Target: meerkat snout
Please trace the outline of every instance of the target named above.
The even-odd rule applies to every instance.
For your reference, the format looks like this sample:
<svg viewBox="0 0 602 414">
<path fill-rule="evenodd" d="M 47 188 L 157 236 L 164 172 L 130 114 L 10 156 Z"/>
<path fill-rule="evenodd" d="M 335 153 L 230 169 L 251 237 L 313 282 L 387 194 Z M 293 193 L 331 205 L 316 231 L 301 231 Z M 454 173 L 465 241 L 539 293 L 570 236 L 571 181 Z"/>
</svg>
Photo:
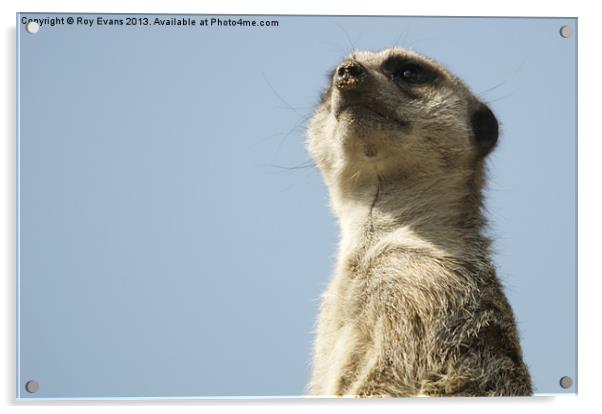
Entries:
<svg viewBox="0 0 602 414">
<path fill-rule="evenodd" d="M 365 77 L 366 72 L 362 65 L 355 61 L 348 61 L 343 63 L 337 67 L 334 79 L 334 83 L 337 88 L 341 90 L 357 88 L 361 84 Z"/>
</svg>

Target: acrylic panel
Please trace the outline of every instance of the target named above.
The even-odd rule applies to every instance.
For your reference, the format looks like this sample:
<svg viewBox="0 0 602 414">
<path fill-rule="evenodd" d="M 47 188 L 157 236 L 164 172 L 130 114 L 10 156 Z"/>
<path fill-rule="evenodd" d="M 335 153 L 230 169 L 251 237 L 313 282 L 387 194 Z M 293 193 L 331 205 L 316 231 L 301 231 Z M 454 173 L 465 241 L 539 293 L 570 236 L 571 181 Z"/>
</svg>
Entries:
<svg viewBox="0 0 602 414">
<path fill-rule="evenodd" d="M 277 397 L 307 396 L 320 297 L 330 280 L 337 256 L 339 231 L 324 183 L 306 148 L 308 123 L 331 79 L 329 74 L 354 50 L 376 51 L 393 47 L 408 48 L 433 59 L 453 72 L 496 114 L 501 130 L 496 149 L 488 156 L 485 210 L 497 273 L 515 315 L 525 362 L 529 369 L 535 395 L 577 393 L 577 304 L 576 219 L 577 105 L 576 96 L 577 18 L 480 18 L 357 16 L 314 16 L 114 15 L 21 13 L 17 15 L 18 190 L 17 397 L 22 400 Z"/>
</svg>

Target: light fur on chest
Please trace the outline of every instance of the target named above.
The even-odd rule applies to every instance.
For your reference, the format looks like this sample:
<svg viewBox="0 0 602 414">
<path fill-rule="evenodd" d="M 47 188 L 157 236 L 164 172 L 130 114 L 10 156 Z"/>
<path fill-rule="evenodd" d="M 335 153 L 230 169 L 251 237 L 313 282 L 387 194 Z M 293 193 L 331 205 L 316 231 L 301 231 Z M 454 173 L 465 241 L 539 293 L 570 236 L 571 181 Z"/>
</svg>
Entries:
<svg viewBox="0 0 602 414">
<path fill-rule="evenodd" d="M 342 389 L 346 389 L 351 395 L 362 379 L 365 370 L 372 365 L 379 343 L 374 343 L 384 336 L 381 330 L 386 329 L 379 317 L 375 303 L 382 304 L 383 298 L 401 295 L 401 279 L 424 277 L 421 275 L 401 274 L 394 272 L 387 272 L 387 267 L 406 268 L 412 267 L 387 263 L 387 256 L 392 251 L 400 251 L 407 252 L 407 257 L 412 257 L 414 253 L 423 255 L 442 256 L 446 254 L 431 243 L 420 238 L 408 227 L 403 227 L 380 237 L 370 246 L 353 244 L 353 234 L 347 233 L 349 240 L 342 239 L 339 261 L 335 274 L 328 289 L 322 296 L 323 304 L 321 314 L 323 331 L 318 333 L 318 348 L 316 364 L 320 383 L 320 394 L 325 395 L 340 395 Z M 348 383 L 341 383 L 342 379 L 350 379 Z M 403 314 L 404 310 L 399 308 L 399 313 Z M 425 279 L 424 283 L 433 283 Z M 420 284 L 419 280 L 413 281 Z"/>
</svg>

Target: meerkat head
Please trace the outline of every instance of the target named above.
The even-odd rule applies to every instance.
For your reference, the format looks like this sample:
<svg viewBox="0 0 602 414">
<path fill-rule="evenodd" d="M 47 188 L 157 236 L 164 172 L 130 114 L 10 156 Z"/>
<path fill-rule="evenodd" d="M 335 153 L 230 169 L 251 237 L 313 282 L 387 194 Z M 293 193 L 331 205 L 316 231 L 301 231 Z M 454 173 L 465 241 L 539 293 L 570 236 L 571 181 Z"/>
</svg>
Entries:
<svg viewBox="0 0 602 414">
<path fill-rule="evenodd" d="M 498 137 L 498 123 L 491 110 L 473 95 L 465 85 L 441 66 L 418 54 L 404 49 L 388 49 L 377 53 L 355 52 L 336 67 L 330 77 L 330 82 L 310 123 L 308 149 L 329 184 L 342 180 L 349 185 L 361 185 L 363 177 L 439 177 L 470 172 L 481 165 L 480 161 L 494 148 Z"/>
</svg>

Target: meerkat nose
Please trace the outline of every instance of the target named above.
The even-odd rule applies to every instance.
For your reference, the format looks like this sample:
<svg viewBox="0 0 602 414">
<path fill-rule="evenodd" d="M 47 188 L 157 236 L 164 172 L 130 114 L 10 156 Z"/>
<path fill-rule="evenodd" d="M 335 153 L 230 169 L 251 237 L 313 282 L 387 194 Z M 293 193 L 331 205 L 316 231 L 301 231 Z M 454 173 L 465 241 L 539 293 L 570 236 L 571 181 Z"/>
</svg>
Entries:
<svg viewBox="0 0 602 414">
<path fill-rule="evenodd" d="M 353 61 L 347 61 L 338 66 L 336 70 L 334 80 L 335 86 L 339 89 L 351 89 L 356 87 L 362 82 L 365 77 L 366 73 L 365 69 L 357 62 Z"/>
</svg>

